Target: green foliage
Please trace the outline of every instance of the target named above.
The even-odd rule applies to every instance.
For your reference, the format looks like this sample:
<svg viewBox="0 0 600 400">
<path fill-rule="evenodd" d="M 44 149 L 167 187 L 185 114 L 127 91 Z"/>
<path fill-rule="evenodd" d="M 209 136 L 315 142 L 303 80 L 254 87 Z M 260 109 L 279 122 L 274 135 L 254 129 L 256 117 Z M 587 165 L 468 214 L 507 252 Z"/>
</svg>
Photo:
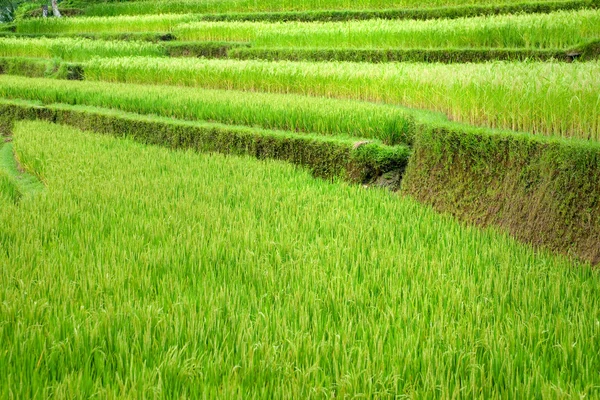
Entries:
<svg viewBox="0 0 600 400">
<path fill-rule="evenodd" d="M 5 74 L 11 74 L 32 77 L 44 77 L 48 74 L 52 75 L 60 66 L 61 62 L 55 60 L 33 59 L 16 57 L 0 58 L 0 73 Z"/>
<path fill-rule="evenodd" d="M 83 80 L 83 66 L 72 63 L 66 63 L 56 59 L 20 58 L 22 57 L 8 57 L 6 58 L 0 58 L 0 74 L 6 74 L 19 75 L 29 77 L 42 77 L 56 79 Z"/>
<path fill-rule="evenodd" d="M 153 15 L 141 17 L 139 16 L 103 17 L 91 18 L 87 17 L 63 18 L 32 19 L 20 21 L 16 24 L 16 33 L 42 34 L 88 33 L 113 33 L 160 32 L 169 33 L 179 24 L 195 21 L 199 17 L 192 15 Z"/>
<path fill-rule="evenodd" d="M 83 61 L 91 59 L 95 57 L 117 57 L 137 55 L 140 56 L 161 56 L 165 54 L 165 50 L 161 46 L 157 44 L 133 41 L 126 42 L 122 41 L 111 41 L 93 40 L 82 38 L 28 38 L 6 37 L 0 39 L 0 56 L 5 57 L 29 57 L 58 58 L 69 61 Z"/>
<path fill-rule="evenodd" d="M 202 42 L 188 42 L 175 41 L 162 44 L 167 55 L 171 57 L 195 57 L 218 58 L 226 58 L 232 49 L 243 48 L 249 47 L 247 43 L 231 42 L 204 41 Z"/>
<path fill-rule="evenodd" d="M 280 48 L 235 47 L 227 51 L 227 58 L 243 60 L 290 61 L 312 61 L 316 62 L 327 61 L 362 62 L 376 63 L 387 62 L 414 62 L 437 63 L 468 63 L 496 61 L 571 61 L 572 57 L 568 55 L 569 51 L 546 49 L 542 50 L 522 49 L 495 49 L 491 48 L 475 49 L 407 49 L 394 50 L 370 49 Z M 593 54 L 585 59 L 590 60 L 600 58 L 597 54 Z"/>
<path fill-rule="evenodd" d="M 368 155 L 360 148 L 355 148 L 356 139 L 330 137 L 219 124 L 202 122 L 189 122 L 92 107 L 61 105 L 42 106 L 4 101 L 0 103 L 1 114 L 14 120 L 29 119 L 43 119 L 105 134 L 131 138 L 146 144 L 160 145 L 172 148 L 190 148 L 198 151 L 242 155 L 250 155 L 260 159 L 268 158 L 281 160 L 307 167 L 315 176 L 329 179 L 343 178 L 353 182 L 368 183 L 380 175 L 393 170 L 403 170 L 408 162 L 410 151 L 406 146 L 389 147 L 380 143 L 370 143 Z"/>
<path fill-rule="evenodd" d="M 5 205 L 0 217 L 0 327 L 0 363 L 7 378 L 0 381 L 0 398 L 66 397 L 140 398 L 157 396 L 169 398 L 268 398 L 355 397 L 478 398 L 597 397 L 600 368 L 598 330 L 600 303 L 600 276 L 589 267 L 531 249 L 495 231 L 470 228 L 413 201 L 384 191 L 314 180 L 307 173 L 278 162 L 168 150 L 41 123 L 17 124 L 14 143 L 23 162 L 45 176 L 47 194 L 18 206 Z"/>
<path fill-rule="evenodd" d="M 581 52 L 581 59 L 587 61 L 596 59 L 600 59 L 600 40 L 594 40 L 580 47 L 576 52 Z"/>
<path fill-rule="evenodd" d="M 86 15 L 95 16 L 142 15 L 157 14 L 185 14 L 194 13 L 205 14 L 204 18 L 238 20 L 242 19 L 257 20 L 287 21 L 291 20 L 310 21 L 318 20 L 322 21 L 383 18 L 390 19 L 425 19 L 448 18 L 498 14 L 531 13 L 552 12 L 550 11 L 597 7 L 598 3 L 593 0 L 553 1 L 539 1 L 505 0 L 500 4 L 491 0 L 472 0 L 468 1 L 450 0 L 360 0 L 303 0 L 297 1 L 277 0 L 197 1 L 158 1 L 118 2 L 99 2 L 78 4 L 71 2 L 73 7 L 84 8 Z"/>
<path fill-rule="evenodd" d="M 515 130 L 538 134 L 600 140 L 600 104 L 597 99 L 600 88 L 600 61 L 570 64 L 529 62 L 523 63 L 497 62 L 481 64 L 449 64 L 396 63 L 378 64 L 331 62 L 322 63 L 179 59 L 141 58 L 98 59 L 84 66 L 86 79 L 111 82 L 144 83 L 287 93 L 296 93 L 388 103 L 445 113 L 452 120 L 482 126 Z"/>
<path fill-rule="evenodd" d="M 22 195 L 18 189 L 14 182 L 4 171 L 0 170 L 0 198 L 9 201 L 13 203 L 17 203 L 20 199 Z M 1 199 L 0 202 L 1 205 Z"/>
<path fill-rule="evenodd" d="M 79 33 L 47 33 L 43 34 L 37 33 L 17 33 L 12 31 L 2 32 L 0 24 L 0 37 L 18 38 L 25 39 L 52 38 L 78 38 L 99 40 L 120 41 L 133 41 L 156 42 L 162 42 L 175 40 L 174 35 L 168 33 L 138 32 L 113 33 L 113 32 Z M 16 28 L 13 24 L 12 28 Z"/>
<path fill-rule="evenodd" d="M 230 49 L 249 46 L 245 43 L 233 42 L 188 42 L 163 40 L 173 38 L 166 35 L 156 34 L 89 35 L 85 38 L 77 37 L 57 37 L 48 38 L 35 35 L 24 35 L 6 34 L 4 38 L 0 36 L 0 57 L 57 58 L 68 61 L 86 61 L 95 57 L 151 56 L 190 57 L 226 57 Z"/>
<path fill-rule="evenodd" d="M 134 113 L 151 114 L 188 120 L 201 120 L 240 125 L 259 126 L 268 129 L 275 129 L 332 136 L 352 137 L 358 140 L 366 138 L 383 140 L 388 144 L 411 143 L 415 133 L 415 120 L 410 111 L 396 107 L 362 102 L 331 99 L 322 99 L 305 96 L 182 88 L 175 91 L 170 87 L 147 85 L 131 85 L 90 82 L 58 82 L 47 80 L 21 78 L 9 76 L 0 77 L 0 97 L 39 101 L 47 103 L 79 104 L 107 108 L 112 108 Z"/>
<path fill-rule="evenodd" d="M 404 21 L 376 20 L 318 23 L 289 22 L 285 23 L 243 22 L 196 22 L 178 25 L 173 32 L 177 37 L 184 40 L 233 41 L 250 41 L 254 47 L 267 48 L 287 48 L 294 47 L 307 48 L 365 49 L 448 48 L 520 48 L 541 49 L 568 48 L 589 40 L 600 37 L 600 10 L 582 10 L 578 11 L 563 11 L 546 14 L 488 16 L 482 17 L 420 21 Z"/>
</svg>

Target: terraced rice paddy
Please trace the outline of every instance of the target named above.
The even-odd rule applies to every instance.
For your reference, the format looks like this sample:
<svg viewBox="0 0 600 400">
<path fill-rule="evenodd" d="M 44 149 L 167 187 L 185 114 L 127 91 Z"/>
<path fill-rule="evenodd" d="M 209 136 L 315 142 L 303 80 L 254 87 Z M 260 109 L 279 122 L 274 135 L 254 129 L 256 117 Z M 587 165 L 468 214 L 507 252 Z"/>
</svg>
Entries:
<svg viewBox="0 0 600 400">
<path fill-rule="evenodd" d="M 427 109 L 444 113 L 454 120 L 471 124 L 543 134 L 600 139 L 600 65 L 597 61 L 570 65 L 562 63 L 513 63 L 459 64 L 451 65 L 412 63 L 373 64 L 355 63 L 311 63 L 211 60 L 144 58 L 116 58 L 97 60 L 86 66 L 86 79 L 111 82 L 152 83 L 253 91 L 261 91 L 356 99 Z"/>
<path fill-rule="evenodd" d="M 119 109 L 123 111 L 147 114 L 153 114 L 187 120 L 205 120 L 238 125 L 259 126 L 270 129 L 384 140 L 393 144 L 398 142 L 411 143 L 414 135 L 415 120 L 410 110 L 364 102 L 314 98 L 309 96 L 287 96 L 276 94 L 182 88 L 173 93 L 173 88 L 150 85 L 131 85 L 65 81 L 58 85 L 52 80 L 5 77 L 0 76 L 0 97 L 41 101 L 48 104 L 57 103 Z"/>
<path fill-rule="evenodd" d="M 0 38 L 0 57 L 26 57 L 49 58 L 57 58 L 69 61 L 86 61 L 92 58 L 99 57 L 148 56 L 161 56 L 163 53 L 160 46 L 150 43 L 134 42 L 112 41 L 99 41 L 86 39 L 68 38 L 45 38 L 25 39 L 6 37 L 8 38 Z"/>
<path fill-rule="evenodd" d="M 137 1 L 127 2 L 112 1 L 96 4 L 86 7 L 86 12 L 91 15 L 113 16 L 118 15 L 137 15 L 171 13 L 205 13 L 262 12 L 302 11 L 325 10 L 340 10 L 355 9 L 364 10 L 417 8 L 440 8 L 460 6 L 498 5 L 498 1 L 486 0 L 470 0 L 466 1 L 450 0 L 426 0 L 422 1 L 412 0 L 305 0 L 298 1 L 284 0 L 268 0 L 264 1 L 246 0 L 227 0 L 223 1 L 205 0 L 182 0 L 170 1 L 160 0 L 158 1 Z M 522 3 L 522 0 L 506 0 L 501 4 L 515 4 Z M 85 1 L 70 0 L 76 5 L 91 2 Z M 590 1 L 580 1 L 584 4 L 594 4 Z"/>
<path fill-rule="evenodd" d="M 600 36 L 600 10 L 581 10 L 546 14 L 496 16 L 420 21 L 367 20 L 326 23 L 309 23 L 197 22 L 179 25 L 173 31 L 177 37 L 183 40 L 248 41 L 260 47 L 359 48 L 466 48 L 470 47 L 529 48 L 568 48 Z"/>
<path fill-rule="evenodd" d="M 270 0 L 108 1 L 66 0 L 59 4 L 66 18 L 24 18 L 4 27 L 0 42 L 0 344 L 0 398 L 595 398 L 600 397 L 600 16 L 595 1 L 546 2 L 426 0 Z M 445 62 L 389 62 L 384 56 L 359 62 L 335 62 L 335 54 L 365 54 L 370 51 L 433 54 Z M 241 60 L 244 50 L 313 54 L 318 61 Z M 464 63 L 453 53 L 477 52 L 485 62 Z M 526 59 L 530 53 L 551 55 L 538 61 Z M 503 50 L 518 58 L 497 62 Z"/>
<path fill-rule="evenodd" d="M 493 395 L 596 393 L 589 383 L 596 381 L 600 281 L 593 271 L 547 254 L 539 254 L 499 233 L 468 228 L 421 205 L 389 193 L 318 181 L 288 165 L 237 158 L 173 152 L 38 123 L 18 125 L 13 138 L 22 163 L 44 180 L 48 191 L 42 196 L 15 205 L 4 201 L 1 215 L 2 249 L 2 343 L 10 343 L 9 351 L 0 353 L 0 364 L 10 377 L 0 390 L 4 398 L 11 389 L 24 396 L 99 395 L 136 397 L 158 393 L 164 396 L 322 396 L 410 394 L 414 396 Z"/>
</svg>

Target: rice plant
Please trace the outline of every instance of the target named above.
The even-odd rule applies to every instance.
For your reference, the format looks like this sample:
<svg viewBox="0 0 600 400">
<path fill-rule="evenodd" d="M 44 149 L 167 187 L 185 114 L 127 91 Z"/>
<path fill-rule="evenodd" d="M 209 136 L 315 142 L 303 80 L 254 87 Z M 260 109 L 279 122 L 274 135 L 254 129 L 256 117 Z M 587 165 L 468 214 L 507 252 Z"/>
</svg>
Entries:
<svg viewBox="0 0 600 400">
<path fill-rule="evenodd" d="M 411 397 L 438 398 L 598 397 L 600 382 L 600 278 L 598 271 L 530 248 L 492 230 L 471 229 L 412 200 L 388 192 L 311 179 L 308 173 L 278 162 L 171 151 L 43 123 L 20 123 L 15 128 L 14 147 L 24 167 L 44 178 L 45 193 L 13 204 L 0 195 L 0 363 L 5 378 L 0 381 L 0 397 L 207 398 Z"/>
<path fill-rule="evenodd" d="M 190 15 L 150 15 L 146 16 L 93 17 L 60 18 L 30 19 L 17 22 L 17 33 L 23 33 L 46 34 L 55 33 L 107 33 L 111 32 L 115 33 L 132 32 L 170 32 L 178 24 L 194 21 L 197 17 Z"/>
<path fill-rule="evenodd" d="M 293 11 L 330 10 L 372 10 L 410 8 L 436 8 L 460 6 L 498 5 L 498 1 L 488 0 L 469 0 L 465 1 L 453 0 L 425 0 L 421 1 L 413 0 L 302 0 L 298 1 L 286 0 L 186 0 L 179 0 L 173 1 L 160 0 L 156 1 L 96 2 L 84 4 L 86 14 L 103 16 L 134 15 L 141 15 L 167 13 L 221 13 L 244 12 L 270 12 Z M 523 3 L 523 0 L 502 0 L 501 4 L 516 4 Z"/>
<path fill-rule="evenodd" d="M 117 84 L 102 82 L 57 81 L 45 79 L 33 79 L 0 75 L 0 97 L 6 98 L 109 108 L 141 114 L 151 114 L 188 120 L 199 120 L 238 125 L 259 126 L 263 128 L 368 139 L 379 139 L 388 144 L 411 143 L 414 135 L 415 123 L 410 111 L 398 107 L 364 102 L 333 99 L 321 99 L 307 96 L 182 88 L 175 91 L 170 87 L 146 85 Z"/>
<path fill-rule="evenodd" d="M 7 37 L 5 38 L 0 38 L 0 56 L 5 57 L 27 57 L 50 58 L 57 58 L 69 61 L 86 61 L 95 57 L 151 56 L 160 56 L 164 54 L 164 50 L 159 45 L 151 43 L 131 41 L 115 41 L 93 40 L 81 38 L 21 38 Z"/>
<path fill-rule="evenodd" d="M 576 64 L 527 62 L 523 63 L 495 62 L 480 64 L 451 64 L 395 63 L 383 64 L 280 62 L 143 58 L 101 59 L 85 65 L 86 78 L 90 80 L 133 83 L 162 84 L 253 91 L 260 91 L 355 99 L 420 108 L 444 113 L 452 120 L 483 126 L 508 129 L 540 134 L 600 140 L 600 62 L 596 61 Z"/>
<path fill-rule="evenodd" d="M 495 16 L 421 21 L 412 20 L 402 21 L 378 20 L 318 23 L 287 22 L 283 23 L 233 22 L 194 22 L 177 26 L 174 31 L 177 37 L 184 40 L 247 41 L 258 47 L 361 48 L 460 48 L 483 47 L 518 48 L 567 48 L 595 38 L 600 38 L 600 10 L 583 10 L 581 11 L 563 11 L 546 14 Z"/>
</svg>

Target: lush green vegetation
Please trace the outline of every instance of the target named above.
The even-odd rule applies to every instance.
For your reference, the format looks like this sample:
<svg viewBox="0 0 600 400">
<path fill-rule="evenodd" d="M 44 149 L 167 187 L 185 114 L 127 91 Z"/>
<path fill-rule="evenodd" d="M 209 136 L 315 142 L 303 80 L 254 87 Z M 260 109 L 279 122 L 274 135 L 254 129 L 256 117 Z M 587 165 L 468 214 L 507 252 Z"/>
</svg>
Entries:
<svg viewBox="0 0 600 400">
<path fill-rule="evenodd" d="M 0 398 L 600 398 L 600 218 L 600 16 L 598 0 L 539 1 L 515 0 L 236 0 L 116 1 L 66 0 L 60 3 L 65 18 L 40 18 L 39 3 L 16 9 L 17 22 L 0 27 L 0 234 Z"/>
<path fill-rule="evenodd" d="M 152 1 L 126 1 L 90 2 L 73 0 L 66 3 L 73 6 L 84 7 L 86 14 L 106 16 L 181 13 L 220 13 L 243 12 L 272 12 L 295 11 L 330 10 L 370 10 L 393 9 L 438 8 L 462 6 L 498 6 L 498 1 L 492 0 L 469 0 L 465 1 L 455 0 L 316 0 L 303 0 L 299 1 L 285 0 L 224 0 L 219 1 L 209 0 L 184 0 L 168 1 L 164 0 Z M 520 4 L 528 2 L 521 0 L 502 0 L 500 4 Z M 536 1 L 531 3 L 554 3 L 551 1 Z M 593 3 L 593 1 L 580 1 L 579 3 Z"/>
<path fill-rule="evenodd" d="M 384 20 L 352 21 L 333 23 L 286 23 L 218 22 L 200 21 L 205 18 L 201 15 L 163 15 L 71 18 L 65 19 L 35 19 L 19 21 L 16 32 L 37 34 L 102 33 L 174 32 L 180 40 L 252 41 L 258 46 L 339 47 L 525 47 L 541 48 L 573 46 L 583 41 L 600 37 L 598 26 L 600 18 L 598 10 L 580 10 L 576 11 L 560 11 L 548 14 L 489 16 L 451 20 L 411 21 L 390 21 Z"/>
<path fill-rule="evenodd" d="M 378 139 L 390 144 L 411 143 L 414 135 L 415 121 L 410 111 L 396 107 L 363 102 L 332 99 L 322 99 L 306 96 L 183 88 L 173 92 L 173 88 L 149 85 L 130 85 L 102 83 L 20 78 L 9 76 L 0 76 L 0 97 L 13 99 L 36 100 L 46 103 L 59 103 L 117 109 L 134 113 L 153 114 L 187 120 L 200 120 L 284 130 L 333 136 Z"/>
<path fill-rule="evenodd" d="M 387 103 L 442 112 L 454 120 L 477 125 L 516 130 L 539 134 L 600 139 L 600 62 L 593 62 L 572 64 L 556 63 L 497 63 L 453 65 L 410 63 L 398 63 L 373 65 L 357 63 L 312 63 L 210 60 L 144 58 L 125 58 L 100 59 L 85 65 L 85 79 L 114 82 L 165 84 L 254 91 L 262 91 L 357 99 Z"/>
<path fill-rule="evenodd" d="M 132 139 L 144 144 L 159 145 L 173 149 L 192 149 L 199 152 L 212 152 L 237 155 L 250 155 L 259 159 L 277 159 L 305 167 L 316 177 L 332 180 L 340 179 L 354 183 L 372 184 L 398 189 L 399 180 L 376 183 L 377 178 L 388 173 L 398 176 L 406 167 L 411 152 L 407 145 L 388 146 L 376 141 L 366 141 L 355 138 L 302 133 L 199 121 L 186 121 L 150 115 L 144 115 L 117 110 L 88 106 L 61 104 L 43 105 L 36 101 L 16 100 L 1 100 L 0 113 L 5 121 L 38 120 L 50 121 L 116 137 Z"/>
<path fill-rule="evenodd" d="M 27 39 L 6 37 L 0 39 L 0 56 L 5 57 L 29 57 L 58 58 L 71 61 L 84 61 L 96 57 L 148 56 L 160 56 L 164 54 L 164 50 L 159 45 L 148 43 L 133 41 L 109 41 L 93 40 L 81 38 L 31 38 Z"/>
<path fill-rule="evenodd" d="M 150 15 L 148 16 L 95 17 L 63 18 L 49 18 L 47 19 L 39 18 L 21 21 L 17 25 L 17 32 L 24 33 L 88 33 L 97 32 L 101 33 L 116 32 L 168 32 L 172 30 L 179 24 L 193 21 L 198 19 L 198 16 L 190 15 Z"/>
<path fill-rule="evenodd" d="M 215 22 L 195 22 L 178 26 L 174 31 L 177 38 L 185 40 L 223 41 L 250 41 L 253 45 L 261 47 L 311 47 L 342 48 L 393 48 L 502 47 L 531 48 L 567 48 L 595 38 L 600 38 L 600 10 L 581 10 L 546 14 L 495 16 L 457 19 L 453 20 L 403 21 L 377 20 L 340 22 L 334 23 L 289 23 Z"/>
<path fill-rule="evenodd" d="M 387 192 L 312 180 L 308 174 L 277 162 L 169 151 L 41 123 L 18 124 L 13 141 L 21 163 L 45 181 L 46 193 L 15 205 L 0 198 L 0 264 L 0 338 L 6 351 L 0 352 L 0 363 L 7 378 L 0 387 L 1 397 L 49 397 L 236 396 L 264 397 L 365 396 L 479 397 L 594 396 L 598 395 L 600 279 L 590 268 L 534 251 L 497 232 L 468 228 L 413 201 Z"/>
<path fill-rule="evenodd" d="M 340 48 L 299 48 L 295 47 L 273 48 L 261 48 L 246 46 L 232 46 L 226 49 L 226 56 L 216 57 L 243 60 L 284 61 L 337 62 L 365 62 L 372 63 L 395 62 L 457 63 L 478 63 L 496 61 L 539 61 L 572 62 L 575 54 L 578 61 L 588 61 L 600 58 L 597 54 L 585 55 L 586 49 L 591 45 L 587 44 L 571 50 L 559 49 L 528 49 L 520 48 L 516 49 L 504 48 L 463 48 L 419 49 L 415 48 L 407 49 L 362 49 Z"/>
</svg>

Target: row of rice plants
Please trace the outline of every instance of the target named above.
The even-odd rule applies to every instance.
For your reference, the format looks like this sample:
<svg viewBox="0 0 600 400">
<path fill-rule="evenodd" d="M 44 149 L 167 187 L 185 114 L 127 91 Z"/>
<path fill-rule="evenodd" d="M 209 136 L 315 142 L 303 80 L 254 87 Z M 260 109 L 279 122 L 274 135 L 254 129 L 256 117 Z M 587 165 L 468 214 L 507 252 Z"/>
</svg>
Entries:
<svg viewBox="0 0 600 400">
<path fill-rule="evenodd" d="M 411 143 L 415 132 L 415 122 L 409 111 L 397 107 L 356 101 L 316 98 L 307 96 L 182 88 L 175 91 L 170 87 L 163 86 L 101 83 L 24 78 L 0 75 L 0 97 L 76 105 L 86 105 L 144 114 L 153 114 L 187 120 L 199 120 L 238 125 L 259 126 L 263 128 L 367 139 L 378 139 L 387 144 Z"/>
<path fill-rule="evenodd" d="M 15 206 L 0 196 L 0 266 L 0 327 L 0 360 L 5 378 L 0 381 L 0 397 L 116 397 L 225 398 L 396 397 L 443 398 L 458 397 L 597 397 L 600 365 L 600 278 L 596 270 L 527 247 L 495 231 L 470 228 L 411 200 L 383 191 L 313 180 L 309 174 L 279 162 L 172 151 L 41 123 L 24 123 L 17 125 L 13 141 L 22 165 L 44 178 L 46 193 Z"/>
<path fill-rule="evenodd" d="M 96 57 L 150 56 L 161 56 L 165 54 L 165 50 L 160 45 L 146 42 L 128 41 L 115 41 L 95 40 L 80 38 L 24 38 L 6 37 L 0 39 L 0 57 L 15 57 L 58 58 L 69 61 L 84 61 Z"/>
<path fill-rule="evenodd" d="M 16 26 L 16 32 L 21 33 L 46 34 L 51 33 L 107 33 L 111 32 L 115 33 L 132 32 L 170 32 L 179 24 L 199 20 L 199 15 L 158 15 L 136 16 L 98 17 L 54 18 L 42 18 L 23 20 L 18 22 Z"/>
<path fill-rule="evenodd" d="M 232 41 L 249 41 L 260 47 L 373 48 L 393 48 L 498 47 L 533 48 L 563 48 L 576 45 L 591 39 L 600 38 L 600 10 L 582 10 L 578 11 L 563 11 L 546 14 L 497 16 L 419 21 L 415 20 L 397 21 L 383 20 L 353 21 L 326 23 L 312 23 L 290 22 L 286 23 L 246 22 L 198 22 L 183 24 L 175 28 L 174 33 L 178 39 L 187 40 Z"/>
<path fill-rule="evenodd" d="M 267 12 L 290 11 L 328 10 L 368 10 L 410 8 L 433 8 L 472 5 L 497 5 L 498 1 L 490 0 L 468 0 L 464 1 L 456 0 L 325 0 L 302 0 L 298 1 L 286 0 L 227 0 L 223 1 L 207 0 L 181 0 L 171 1 L 160 0 L 156 1 L 130 1 L 124 2 L 112 1 L 99 3 L 80 3 L 75 5 L 85 7 L 86 14 L 91 15 L 111 16 L 126 15 L 140 15 L 170 13 L 218 13 L 241 12 Z M 502 0 L 502 4 L 522 3 L 522 0 Z"/>
<path fill-rule="evenodd" d="M 400 105 L 446 113 L 450 119 L 475 125 L 529 132 L 539 134 L 600 140 L 600 62 L 596 61 L 576 64 L 527 62 L 523 63 L 496 62 L 481 64 L 452 64 L 394 63 L 385 64 L 280 62 L 146 58 L 125 58 L 99 59 L 85 65 L 85 79 L 114 82 L 163 84 L 252 91 L 261 91 L 356 99 Z"/>
<path fill-rule="evenodd" d="M 484 47 L 536 47 L 541 48 L 573 46 L 583 41 L 599 37 L 600 12 L 593 10 L 557 12 L 545 15 L 522 15 L 464 18 L 456 20 L 406 21 L 354 21 L 331 23 L 263 23 L 241 22 L 199 22 L 200 15 L 165 15 L 106 17 L 89 17 L 62 19 L 38 19 L 19 21 L 16 32 L 38 34 L 174 32 L 180 40 L 218 40 L 253 41 L 256 45 L 276 47 L 286 46 L 311 47 Z"/>
</svg>

